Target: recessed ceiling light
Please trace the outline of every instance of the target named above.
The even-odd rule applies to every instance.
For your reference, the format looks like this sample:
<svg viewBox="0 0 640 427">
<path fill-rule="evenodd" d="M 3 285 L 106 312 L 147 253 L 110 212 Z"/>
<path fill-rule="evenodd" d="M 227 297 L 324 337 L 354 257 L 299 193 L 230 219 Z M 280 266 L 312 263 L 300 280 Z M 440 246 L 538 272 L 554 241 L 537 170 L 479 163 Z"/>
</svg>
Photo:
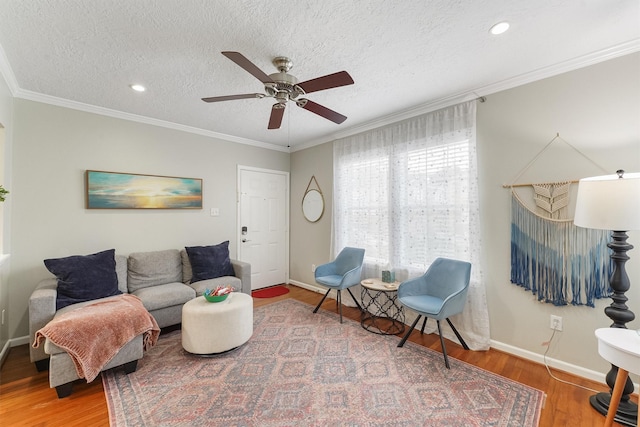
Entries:
<svg viewBox="0 0 640 427">
<path fill-rule="evenodd" d="M 138 92 L 143 92 L 147 89 L 145 87 L 139 84 L 134 84 L 130 85 L 131 89 Z"/>
<path fill-rule="evenodd" d="M 507 22 L 501 22 L 492 26 L 489 30 L 491 34 L 496 35 L 502 34 L 508 30 L 510 26 L 511 25 Z"/>
</svg>

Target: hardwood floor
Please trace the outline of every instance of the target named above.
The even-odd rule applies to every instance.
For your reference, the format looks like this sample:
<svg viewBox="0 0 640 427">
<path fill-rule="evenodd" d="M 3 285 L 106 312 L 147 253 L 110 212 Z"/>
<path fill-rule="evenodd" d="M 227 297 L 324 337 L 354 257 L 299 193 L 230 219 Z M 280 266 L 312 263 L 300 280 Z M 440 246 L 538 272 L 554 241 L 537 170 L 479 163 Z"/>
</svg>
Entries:
<svg viewBox="0 0 640 427">
<path fill-rule="evenodd" d="M 109 426 L 108 412 L 101 380 L 97 379 L 89 384 L 79 381 L 74 384 L 71 396 L 58 400 L 55 390 L 48 387 L 48 372 L 38 373 L 33 364 L 29 363 L 28 346 L 13 347 L 0 371 L 0 426 Z M 544 391 L 547 395 L 546 404 L 542 411 L 540 426 L 574 426 L 578 427 L 601 426 L 605 418 L 592 408 L 587 400 L 593 392 L 557 381 L 549 376 L 544 366 L 492 349 L 485 352 L 465 351 L 458 343 L 446 341 L 449 356 Z M 290 293 L 282 296 L 268 299 L 254 299 L 254 306 L 258 307 L 284 299 L 292 298 L 315 306 L 322 297 L 318 294 L 289 284 Z M 561 372 L 553 371 L 557 377 L 595 390 L 606 391 L 605 385 Z M 438 335 L 422 335 L 414 331 L 409 340 L 440 352 L 440 345 Z M 343 316 L 359 321 L 359 312 L 356 308 L 343 307 Z M 325 310 L 336 311 L 335 300 L 327 299 L 321 307 Z"/>
</svg>

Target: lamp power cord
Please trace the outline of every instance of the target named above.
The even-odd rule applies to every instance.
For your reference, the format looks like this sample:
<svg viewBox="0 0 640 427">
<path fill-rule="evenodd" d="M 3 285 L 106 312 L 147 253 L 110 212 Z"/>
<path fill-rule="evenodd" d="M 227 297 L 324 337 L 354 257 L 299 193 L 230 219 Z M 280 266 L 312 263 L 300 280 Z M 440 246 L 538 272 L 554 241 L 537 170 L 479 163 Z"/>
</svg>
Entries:
<svg viewBox="0 0 640 427">
<path fill-rule="evenodd" d="M 570 385 L 584 389 L 595 393 L 599 393 L 600 391 L 568 381 L 559 378 L 554 375 L 551 370 L 547 361 L 547 355 L 549 351 L 557 330 L 553 329 L 551 336 L 548 341 L 542 343 L 542 345 L 546 346 L 546 349 L 543 355 L 543 359 L 545 367 L 550 377 L 562 383 Z"/>
</svg>

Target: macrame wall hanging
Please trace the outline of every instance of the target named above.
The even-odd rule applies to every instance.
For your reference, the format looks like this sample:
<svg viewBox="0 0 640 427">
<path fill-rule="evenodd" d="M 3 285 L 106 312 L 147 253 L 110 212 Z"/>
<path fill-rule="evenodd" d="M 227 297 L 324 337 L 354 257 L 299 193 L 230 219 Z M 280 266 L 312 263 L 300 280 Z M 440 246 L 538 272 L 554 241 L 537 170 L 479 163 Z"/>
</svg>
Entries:
<svg viewBox="0 0 640 427">
<path fill-rule="evenodd" d="M 569 181 L 549 183 L 513 184 L 540 156 L 556 139 L 564 142 L 592 163 L 596 164 L 557 135 L 543 149 L 514 179 L 511 184 L 503 186 L 511 189 L 511 282 L 532 292 L 538 300 L 560 306 L 568 304 L 594 306 L 594 300 L 610 296 L 609 278 L 612 268 L 607 245 L 610 235 L 610 231 L 581 228 L 573 225 L 573 218 L 569 218 L 570 186 L 578 181 Z M 535 204 L 535 210 L 530 209 L 517 193 L 513 187 L 531 187 Z"/>
</svg>

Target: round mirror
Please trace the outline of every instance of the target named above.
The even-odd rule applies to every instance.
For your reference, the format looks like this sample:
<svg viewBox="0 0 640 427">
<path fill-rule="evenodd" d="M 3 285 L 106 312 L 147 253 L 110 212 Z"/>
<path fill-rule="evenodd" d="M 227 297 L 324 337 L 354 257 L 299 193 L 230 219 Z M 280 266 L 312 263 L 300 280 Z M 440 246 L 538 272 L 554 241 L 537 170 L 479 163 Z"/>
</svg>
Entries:
<svg viewBox="0 0 640 427">
<path fill-rule="evenodd" d="M 303 198 L 302 205 L 302 209 L 304 216 L 308 221 L 312 222 L 316 222 L 322 217 L 324 210 L 324 201 L 322 193 L 315 189 L 311 189 L 306 192 Z"/>
</svg>

